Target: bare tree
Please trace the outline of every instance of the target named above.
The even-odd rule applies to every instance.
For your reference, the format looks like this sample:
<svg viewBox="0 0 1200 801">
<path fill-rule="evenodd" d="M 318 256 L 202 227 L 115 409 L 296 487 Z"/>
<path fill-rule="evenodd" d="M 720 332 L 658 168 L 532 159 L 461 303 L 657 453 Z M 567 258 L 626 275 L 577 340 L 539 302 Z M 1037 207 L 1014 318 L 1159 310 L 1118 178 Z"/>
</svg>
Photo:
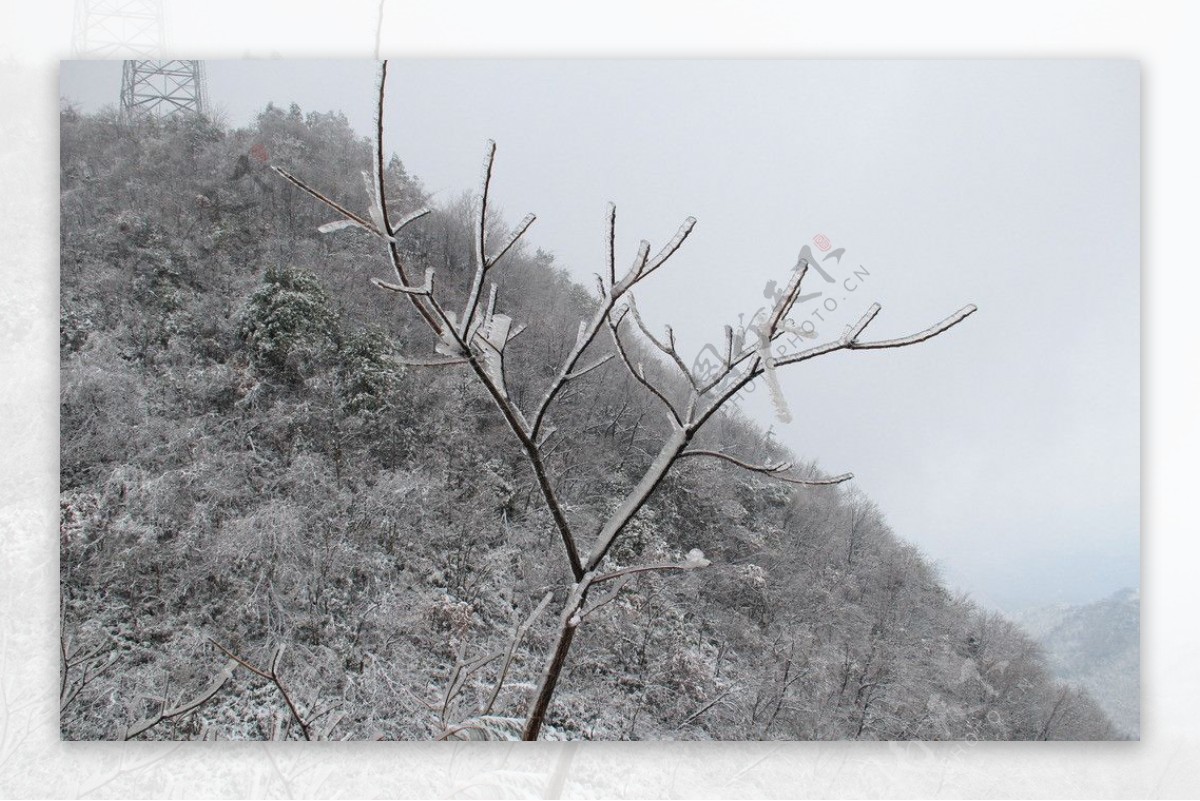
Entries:
<svg viewBox="0 0 1200 801">
<path fill-rule="evenodd" d="M 166 720 L 185 717 L 213 699 L 232 676 L 232 672 L 237 663 L 231 660 L 203 691 L 190 699 L 182 699 L 174 705 L 170 705 L 166 691 L 159 700 L 158 709 L 148 717 L 124 728 L 121 732 L 119 740 L 132 740 Z M 199 740 L 207 739 L 207 731 L 202 731 Z"/>
<path fill-rule="evenodd" d="M 824 479 L 799 475 L 789 463 L 752 463 L 725 452 L 689 446 L 712 417 L 756 379 L 764 378 L 783 415 L 787 415 L 776 379 L 776 370 L 834 352 L 904 347 L 930 339 L 956 325 L 977 309 L 971 304 L 923 331 L 899 338 L 865 341 L 861 337 L 881 310 L 876 303 L 835 341 L 788 353 L 780 339 L 798 331 L 788 318 L 798 300 L 808 264 L 803 258 L 766 319 L 741 336 L 726 325 L 721 363 L 715 373 L 702 379 L 693 374 L 678 353 L 674 333 L 669 326 L 661 339 L 652 334 L 639 314 L 631 291 L 663 266 L 685 242 L 697 221 L 690 217 L 653 257 L 650 243 L 642 240 L 631 267 L 619 277 L 616 262 L 616 209 L 611 203 L 607 210 L 608 276 L 597 276 L 598 305 L 591 319 L 581 321 L 575 343 L 536 406 L 523 411 L 513 399 L 505 369 L 506 348 L 524 327 L 497 310 L 497 289 L 489 274 L 535 221 L 528 214 L 505 239 L 495 244 L 488 236 L 489 195 L 495 159 L 495 143 L 488 142 L 481 195 L 473 222 L 473 275 L 462 310 L 449 310 L 435 292 L 435 271 L 429 267 L 418 284 L 395 238 L 401 230 L 430 212 L 425 208 L 393 222 L 386 195 L 383 132 L 387 62 L 380 67 L 371 206 L 368 216 L 358 215 L 281 168 L 273 167 L 283 178 L 336 211 L 341 218 L 320 228 L 325 234 L 357 226 L 384 242 L 396 281 L 371 280 L 380 288 L 408 299 L 436 337 L 434 355 L 406 361 L 413 366 L 467 366 L 487 392 L 523 450 L 559 536 L 572 588 L 560 612 L 558 632 L 520 735 L 526 740 L 537 739 L 579 625 L 592 611 L 611 600 L 630 577 L 643 572 L 693 569 L 709 564 L 700 551 L 693 551 L 685 562 L 649 564 L 601 573 L 602 563 L 626 527 L 682 458 L 717 458 L 746 470 L 799 485 L 832 485 L 851 479 L 850 473 Z M 555 432 L 546 423 L 548 412 L 565 387 L 614 358 L 664 407 L 671 429 L 647 469 L 591 538 L 590 547 L 584 551 L 547 469 L 543 449 Z M 627 339 L 632 327 L 680 378 L 684 393 L 650 375 Z M 596 340 L 605 328 L 615 350 L 603 353 Z M 603 586 L 608 591 L 597 601 L 590 597 Z"/>
<path fill-rule="evenodd" d="M 314 701 L 310 704 L 308 714 L 304 713 L 278 672 L 285 647 L 283 643 L 275 649 L 267 668 L 259 667 L 233 652 L 210 637 L 209 642 L 230 659 L 229 670 L 238 665 L 271 683 L 277 690 L 289 711 L 290 717 L 297 725 L 304 739 L 310 741 L 331 739 L 332 732 L 344 717 L 344 713 L 334 713 L 337 703 L 326 704 L 318 711 L 319 701 Z M 270 740 L 284 740 L 288 738 L 290 725 L 276 717 Z M 320 728 L 316 724 L 321 717 L 327 718 Z"/>
</svg>

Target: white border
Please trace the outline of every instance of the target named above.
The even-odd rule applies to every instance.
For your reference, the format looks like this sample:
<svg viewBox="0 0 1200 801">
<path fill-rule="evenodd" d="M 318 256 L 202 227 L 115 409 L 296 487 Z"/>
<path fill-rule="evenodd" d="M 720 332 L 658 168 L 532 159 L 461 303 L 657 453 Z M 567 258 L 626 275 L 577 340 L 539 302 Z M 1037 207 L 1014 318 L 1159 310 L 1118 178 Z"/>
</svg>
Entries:
<svg viewBox="0 0 1200 801">
<path fill-rule="evenodd" d="M 57 546 L 53 533 L 57 486 L 57 356 L 54 323 L 57 288 L 57 60 L 69 56 L 73 2 L 37 5 L 7 6 L 0 31 L 0 270 L 0 695 L 0 796 L 59 797 L 482 796 L 554 793 L 554 769 L 571 757 L 562 790 L 567 796 L 847 797 L 1194 797 L 1199 794 L 1200 630 L 1193 619 L 1198 597 L 1193 471 L 1200 448 L 1200 385 L 1192 306 L 1200 288 L 1194 252 L 1200 166 L 1196 76 L 1200 74 L 1200 7 L 1186 2 L 963 2 L 959 0 L 728 3 L 697 0 L 518 1 L 385 0 L 382 52 L 394 56 L 989 57 L 1124 57 L 1142 61 L 1144 95 L 1144 319 L 1143 742 L 1097 744 L 583 744 L 571 750 L 550 744 L 483 747 L 357 743 L 318 748 L 232 744 L 135 745 L 58 743 L 54 700 Z M 167 0 L 172 54 L 205 57 L 370 57 L 374 49 L 377 0 L 333 3 L 223 0 L 189 4 Z"/>
</svg>

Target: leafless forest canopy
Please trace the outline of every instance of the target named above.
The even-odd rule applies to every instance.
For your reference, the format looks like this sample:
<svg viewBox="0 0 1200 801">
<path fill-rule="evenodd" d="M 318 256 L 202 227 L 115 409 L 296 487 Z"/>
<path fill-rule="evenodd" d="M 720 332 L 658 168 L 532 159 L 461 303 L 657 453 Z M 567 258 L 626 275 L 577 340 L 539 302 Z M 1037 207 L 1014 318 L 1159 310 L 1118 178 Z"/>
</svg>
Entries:
<svg viewBox="0 0 1200 801">
<path fill-rule="evenodd" d="M 278 166 L 359 215 L 372 206 L 374 149 L 338 115 L 305 112 L 268 106 L 250 128 L 232 130 L 200 117 L 123 124 L 114 114 L 61 113 L 61 443 L 62 737 L 69 739 L 400 739 L 520 737 L 566 622 L 557 618 L 581 584 L 643 565 L 708 566 L 624 574 L 593 592 L 535 735 L 575 739 L 1108 739 L 1117 733 L 1090 697 L 1051 680 L 1042 651 L 1013 624 L 949 593 L 922 554 L 891 532 L 882 511 L 849 484 L 799 485 L 742 466 L 792 464 L 788 475 L 828 479 L 728 407 L 716 410 L 689 446 L 736 458 L 680 458 L 605 551 L 588 551 L 675 433 L 689 389 L 668 357 L 625 319 L 620 340 L 603 330 L 568 381 L 560 381 L 581 331 L 621 284 L 624 267 L 599 289 L 576 285 L 528 233 L 488 270 L 505 316 L 527 327 L 502 338 L 504 399 L 517 409 L 537 409 L 548 388 L 561 383 L 535 439 L 542 477 L 486 382 L 487 365 L 413 366 L 404 357 L 457 358 L 453 341 L 440 347 L 416 301 L 372 284 L 397 280 L 388 253 L 411 268 L 411 289 L 430 268 L 445 308 L 471 308 L 482 240 L 501 244 L 520 224 L 488 211 L 480 237 L 471 195 L 434 204 L 396 156 L 381 164 L 387 221 L 431 207 L 385 246 L 362 225 L 325 236 L 317 231 L 339 215 L 270 168 Z M 580 565 L 564 556 L 565 528 L 576 533 Z"/>
</svg>

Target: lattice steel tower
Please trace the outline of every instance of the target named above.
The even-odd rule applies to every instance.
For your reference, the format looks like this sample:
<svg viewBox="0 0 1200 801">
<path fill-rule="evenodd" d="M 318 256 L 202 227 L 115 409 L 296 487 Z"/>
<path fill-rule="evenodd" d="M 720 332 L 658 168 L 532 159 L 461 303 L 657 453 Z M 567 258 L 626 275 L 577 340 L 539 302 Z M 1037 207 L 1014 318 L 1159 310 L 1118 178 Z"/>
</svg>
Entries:
<svg viewBox="0 0 1200 801">
<path fill-rule="evenodd" d="M 162 0 L 77 0 L 73 34 L 72 51 L 75 58 L 148 58 L 160 55 L 164 45 L 164 30 Z"/>
<path fill-rule="evenodd" d="M 78 58 L 127 58 L 124 64 L 120 95 L 120 110 L 125 119 L 146 115 L 163 117 L 180 112 L 204 113 L 208 106 L 203 63 L 199 61 L 154 59 L 164 50 L 163 0 L 77 0 L 72 53 Z"/>
<path fill-rule="evenodd" d="M 121 112 L 124 117 L 130 118 L 144 114 L 151 114 L 162 117 L 181 112 L 204 113 L 208 108 L 203 62 L 196 60 L 126 60 L 124 64 L 120 101 Z"/>
</svg>

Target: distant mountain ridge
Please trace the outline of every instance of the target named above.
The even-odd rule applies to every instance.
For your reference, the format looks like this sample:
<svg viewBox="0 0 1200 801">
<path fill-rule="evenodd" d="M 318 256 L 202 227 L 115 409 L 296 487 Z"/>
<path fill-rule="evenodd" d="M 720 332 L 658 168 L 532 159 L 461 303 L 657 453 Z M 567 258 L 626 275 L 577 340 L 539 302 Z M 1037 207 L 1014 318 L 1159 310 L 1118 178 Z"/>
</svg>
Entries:
<svg viewBox="0 0 1200 801">
<path fill-rule="evenodd" d="M 1137 590 L 1125 588 L 1102 600 L 1084 605 L 1061 604 L 1028 610 L 1015 616 L 1015 620 L 1044 647 L 1049 667 L 1057 678 L 1076 684 L 1087 690 L 1119 727 L 1132 737 L 1139 737 L 1140 727 L 1140 595 Z"/>
</svg>

